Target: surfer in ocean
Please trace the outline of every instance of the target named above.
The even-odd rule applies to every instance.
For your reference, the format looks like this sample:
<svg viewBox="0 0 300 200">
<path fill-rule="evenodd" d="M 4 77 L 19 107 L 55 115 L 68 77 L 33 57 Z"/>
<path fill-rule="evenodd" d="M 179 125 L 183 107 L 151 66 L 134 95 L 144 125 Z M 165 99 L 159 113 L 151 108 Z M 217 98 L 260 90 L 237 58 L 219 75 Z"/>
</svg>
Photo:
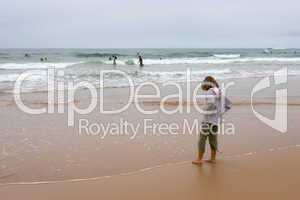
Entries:
<svg viewBox="0 0 300 200">
<path fill-rule="evenodd" d="M 116 65 L 117 56 L 115 55 L 113 55 L 113 65 Z"/>
<path fill-rule="evenodd" d="M 143 67 L 144 66 L 143 61 L 143 59 L 141 55 L 139 54 L 141 53 L 137 53 L 138 59 L 139 59 L 139 63 L 140 67 Z"/>
</svg>

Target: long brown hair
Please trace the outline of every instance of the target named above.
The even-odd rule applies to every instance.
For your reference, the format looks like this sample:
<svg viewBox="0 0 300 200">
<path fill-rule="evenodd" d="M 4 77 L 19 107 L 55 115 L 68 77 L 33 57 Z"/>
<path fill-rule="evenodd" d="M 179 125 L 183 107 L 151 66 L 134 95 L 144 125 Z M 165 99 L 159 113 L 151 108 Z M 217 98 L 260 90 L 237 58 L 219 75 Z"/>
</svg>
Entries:
<svg viewBox="0 0 300 200">
<path fill-rule="evenodd" d="M 215 87 L 219 88 L 219 85 L 215 79 L 216 78 L 214 78 L 211 76 L 207 76 L 203 81 L 201 88 L 206 91 L 210 89 L 211 88 Z"/>
</svg>

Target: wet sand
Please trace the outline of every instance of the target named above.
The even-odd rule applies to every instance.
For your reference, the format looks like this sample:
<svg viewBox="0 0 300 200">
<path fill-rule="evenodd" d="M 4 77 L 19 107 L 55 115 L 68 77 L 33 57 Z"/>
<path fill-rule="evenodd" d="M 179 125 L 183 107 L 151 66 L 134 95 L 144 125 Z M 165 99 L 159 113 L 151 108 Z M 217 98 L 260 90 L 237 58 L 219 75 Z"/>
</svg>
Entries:
<svg viewBox="0 0 300 200">
<path fill-rule="evenodd" d="M 156 168 L 127 175 L 120 175 L 104 178 L 97 180 L 89 180 L 73 182 L 66 182 L 46 184 L 20 185 L 16 185 L 0 186 L 1 197 L 8 200 L 15 199 L 29 199 L 33 200 L 50 199 L 97 199 L 101 198 L 108 199 L 200 199 L 251 199 L 255 198 L 260 199 L 293 199 L 300 194 L 298 188 L 300 181 L 300 176 L 297 172 L 300 166 L 299 158 L 300 154 L 300 146 L 277 150 L 270 152 L 261 152 L 256 154 L 237 157 L 226 158 L 219 160 L 217 164 L 207 164 L 200 166 L 194 166 L 187 162 L 176 164 L 166 165 Z"/>
<path fill-rule="evenodd" d="M 300 193 L 297 188 L 300 182 L 300 177 L 298 171 L 300 164 L 299 158 L 300 150 L 299 121 L 300 106 L 293 104 L 288 105 L 288 132 L 283 134 L 269 127 L 257 119 L 252 112 L 249 104 L 241 104 L 234 107 L 225 117 L 225 122 L 235 124 L 235 135 L 220 135 L 219 139 L 221 152 L 217 164 L 205 164 L 201 167 L 192 165 L 190 161 L 196 157 L 198 136 L 196 130 L 190 134 L 183 134 L 184 119 L 191 123 L 196 119 L 201 120 L 201 115 L 193 108 L 190 114 L 167 115 L 161 112 L 151 115 L 152 123 L 179 123 L 179 131 L 173 135 L 169 134 L 161 135 L 148 130 L 146 135 L 140 132 L 133 137 L 132 132 L 127 135 L 108 135 L 103 138 L 99 135 L 88 135 L 79 131 L 79 117 L 75 116 L 75 127 L 67 128 L 67 114 L 55 114 L 29 115 L 22 112 L 14 105 L 3 105 L 0 110 L 1 124 L 0 191 L 0 195 L 6 199 L 94 199 L 135 199 L 139 198 L 150 199 L 158 198 L 175 199 L 228 199 L 233 198 L 254 199 L 289 199 L 297 197 Z M 92 123 L 120 123 L 120 118 L 127 120 L 135 125 L 150 117 L 143 115 L 137 111 L 136 107 L 132 104 L 126 112 L 114 115 L 103 115 L 96 111 L 81 117 Z M 105 108 L 117 108 L 124 103 L 124 90 L 117 89 L 107 95 L 108 101 Z M 256 104 L 256 109 L 270 118 L 274 112 L 273 104 Z M 159 106 L 155 103 L 142 105 L 146 109 L 154 109 Z M 85 95 L 79 101 L 80 106 L 86 106 Z M 167 105 L 171 110 L 174 105 Z M 33 106 L 43 106 L 43 104 L 36 104 Z M 31 102 L 33 97 L 28 97 Z M 39 98 L 35 94 L 34 99 Z"/>
</svg>

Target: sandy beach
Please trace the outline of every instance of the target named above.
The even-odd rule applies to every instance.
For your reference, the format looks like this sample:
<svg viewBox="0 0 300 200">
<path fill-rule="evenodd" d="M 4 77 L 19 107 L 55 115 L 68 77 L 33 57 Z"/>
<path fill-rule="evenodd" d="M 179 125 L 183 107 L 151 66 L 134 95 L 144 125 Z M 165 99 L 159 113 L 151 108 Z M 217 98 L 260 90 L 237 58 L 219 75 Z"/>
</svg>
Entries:
<svg viewBox="0 0 300 200">
<path fill-rule="evenodd" d="M 258 154 L 250 155 L 243 155 L 239 157 L 224 158 L 215 165 L 205 165 L 201 167 L 193 166 L 188 162 L 167 165 L 127 175 L 120 175 L 109 177 L 105 177 L 93 180 L 86 180 L 71 182 L 65 182 L 45 184 L 21 185 L 15 185 L 1 186 L 0 190 L 1 196 L 5 199 L 82 199 L 86 198 L 93 199 L 105 198 L 106 199 L 154 199 L 158 198 L 171 199 L 230 199 L 234 198 L 253 199 L 253 197 L 267 199 L 291 199 L 299 194 L 298 187 L 300 178 L 298 173 L 296 173 L 300 165 L 297 159 L 299 156 L 299 146 L 270 152 L 262 152 Z"/>
<path fill-rule="evenodd" d="M 234 107 L 224 118 L 225 124 L 232 123 L 236 127 L 233 135 L 224 134 L 219 136 L 220 148 L 217 164 L 204 164 L 200 166 L 195 166 L 191 164 L 197 153 L 197 142 L 199 136 L 195 130 L 189 134 L 184 131 L 186 122 L 192 124 L 196 118 L 201 120 L 201 116 L 193 107 L 190 114 L 179 114 L 167 115 L 162 112 L 148 116 L 140 113 L 132 102 L 126 111 L 120 114 L 110 115 L 100 114 L 98 110 L 86 115 L 75 116 L 75 127 L 67 128 L 67 114 L 52 114 L 30 115 L 23 113 L 15 104 L 11 103 L 11 95 L 2 95 L 1 116 L 1 145 L 0 194 L 5 200 L 18 199 L 81 199 L 85 198 L 94 199 L 102 198 L 111 199 L 135 199 L 139 198 L 150 199 L 158 198 L 173 199 L 228 199 L 233 198 L 254 199 L 252 197 L 268 199 L 288 199 L 300 195 L 297 186 L 300 182 L 300 178 L 297 173 L 300 163 L 298 159 L 300 151 L 300 137 L 298 133 L 298 125 L 300 108 L 297 97 L 290 95 L 288 101 L 288 133 L 281 133 L 261 122 L 252 112 L 249 102 L 248 90 L 260 79 L 250 79 L 246 80 L 237 80 L 239 87 L 230 90 L 229 96 L 233 101 Z M 88 134 L 84 129 L 80 130 L 80 119 L 87 120 L 90 125 L 94 123 L 108 124 L 112 123 L 121 124 L 122 120 L 136 125 L 151 117 L 150 125 L 157 123 L 175 123 L 179 125 L 179 129 L 172 135 L 168 129 L 166 134 L 160 134 L 153 129 L 147 129 L 146 133 L 140 130 L 134 135 L 134 128 L 121 135 L 104 135 L 102 130 L 97 134 Z M 126 100 L 127 89 L 123 88 L 107 89 L 105 109 L 115 109 L 123 105 Z M 272 97 L 259 96 L 254 108 L 270 117 L 274 112 L 274 101 Z M 23 95 L 24 102 L 33 107 L 42 107 L 46 105 L 44 93 L 31 95 Z M 89 103 L 87 91 L 83 90 L 76 95 L 76 104 L 80 107 L 84 107 Z M 141 101 L 140 105 L 145 109 L 150 110 L 157 108 L 159 100 Z M 165 106 L 171 110 L 179 102 L 171 101 Z M 288 84 L 292 85 L 299 79 L 293 76 Z M 162 93 L 167 94 L 173 91 L 164 89 Z M 145 88 L 144 93 L 151 93 L 150 88 Z M 147 125 L 142 123 L 143 131 Z M 248 83 L 243 85 L 243 81 Z"/>
<path fill-rule="evenodd" d="M 291 0 L 281 1 L 262 0 L 240 1 L 235 0 L 219 1 L 195 0 L 184 1 L 174 0 L 165 1 L 111 0 L 30 0 L 22 1 L 2 0 L 0 11 L 0 200 L 155 200 L 297 200 L 300 195 L 300 85 L 300 1 Z"/>
</svg>

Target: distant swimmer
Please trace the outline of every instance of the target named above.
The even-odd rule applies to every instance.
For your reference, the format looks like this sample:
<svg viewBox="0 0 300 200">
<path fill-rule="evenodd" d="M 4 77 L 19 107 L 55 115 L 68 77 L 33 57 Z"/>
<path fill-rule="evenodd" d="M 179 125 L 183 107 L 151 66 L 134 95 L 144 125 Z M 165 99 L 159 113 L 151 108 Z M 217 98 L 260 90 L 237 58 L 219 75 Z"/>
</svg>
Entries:
<svg viewBox="0 0 300 200">
<path fill-rule="evenodd" d="M 139 54 L 141 53 L 137 53 L 138 59 L 139 59 L 139 63 L 140 67 L 143 67 L 144 66 L 143 61 L 143 59 L 141 55 Z"/>
<path fill-rule="evenodd" d="M 47 61 L 48 60 L 46 56 L 44 59 L 44 61 Z"/>
<path fill-rule="evenodd" d="M 27 53 L 26 52 L 25 57 L 29 58 L 27 57 L 29 57 L 31 56 Z"/>
<path fill-rule="evenodd" d="M 42 58 L 40 58 L 40 61 L 43 62 L 45 60 Z"/>
<path fill-rule="evenodd" d="M 109 61 L 113 60 L 112 59 L 112 56 L 109 56 Z"/>
<path fill-rule="evenodd" d="M 116 65 L 117 56 L 113 55 L 113 65 Z"/>
</svg>

